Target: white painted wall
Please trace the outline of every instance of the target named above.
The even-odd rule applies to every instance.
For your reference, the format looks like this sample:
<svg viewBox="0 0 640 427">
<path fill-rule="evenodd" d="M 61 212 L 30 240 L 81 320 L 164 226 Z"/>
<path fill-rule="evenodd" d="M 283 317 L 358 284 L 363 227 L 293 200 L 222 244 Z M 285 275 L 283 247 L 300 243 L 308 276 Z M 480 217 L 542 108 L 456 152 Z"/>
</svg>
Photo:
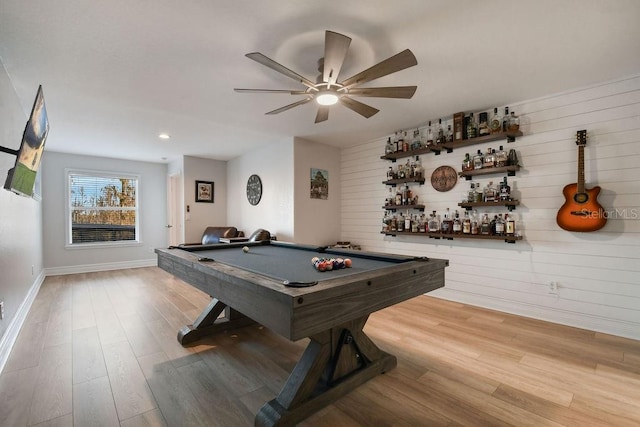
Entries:
<svg viewBox="0 0 640 427">
<path fill-rule="evenodd" d="M 166 190 L 167 168 L 166 164 L 161 164 L 52 152 L 45 152 L 43 159 L 43 199 L 44 265 L 48 275 L 117 268 L 124 268 L 156 264 L 156 256 L 153 250 L 158 247 L 166 247 L 168 243 Z M 140 232 L 141 245 L 98 248 L 65 249 L 65 223 L 66 219 L 65 196 L 66 167 L 101 171 L 139 174 Z"/>
<path fill-rule="evenodd" d="M 269 231 L 280 240 L 293 241 L 294 237 L 294 202 L 293 139 L 287 139 L 278 143 L 270 144 L 262 149 L 231 160 L 227 164 L 227 188 L 228 200 L 227 213 L 228 223 L 244 231 L 247 236 L 259 228 L 263 228 Z M 246 196 L 246 184 L 248 179 L 253 173 L 260 176 L 263 187 L 263 194 L 260 203 L 255 206 L 250 205 Z"/>
<path fill-rule="evenodd" d="M 200 242 L 205 228 L 209 226 L 235 226 L 235 224 L 229 224 L 227 220 L 227 162 L 188 156 L 184 156 L 183 161 L 184 207 L 185 242 Z M 214 181 L 214 203 L 195 202 L 195 180 Z M 190 207 L 188 214 L 186 206 Z"/>
<path fill-rule="evenodd" d="M 517 149 L 523 169 L 509 180 L 522 205 L 516 209 L 525 240 L 512 245 L 497 241 L 454 240 L 442 241 L 420 237 L 386 237 L 380 234 L 386 188 L 381 182 L 390 163 L 380 159 L 386 138 L 342 150 L 342 239 L 361 244 L 364 250 L 400 253 L 445 258 L 451 261 L 446 273 L 446 287 L 432 294 L 448 299 L 594 330 L 640 339 L 640 109 L 640 75 L 626 79 L 509 105 L 521 116 L 525 135 L 509 146 Z M 599 201 L 613 216 L 602 230 L 591 233 L 573 233 L 562 230 L 555 223 L 556 212 L 564 202 L 562 187 L 577 180 L 576 130 L 588 129 L 589 137 L 585 151 L 585 171 L 588 189 L 597 184 L 603 188 Z M 455 209 L 469 182 L 462 180 L 451 192 L 439 193 L 428 183 L 416 190 L 429 210 Z M 447 154 L 423 156 L 427 177 L 440 165 L 450 165 L 458 170 L 466 149 Z M 549 281 L 557 281 L 560 287 L 558 296 L 548 294 Z M 469 147 L 469 151 L 498 146 L 495 142 Z M 491 179 L 498 181 L 497 176 L 476 179 L 483 185 Z M 442 111 L 443 116 L 453 113 Z"/>
<path fill-rule="evenodd" d="M 313 143 L 301 138 L 294 138 L 294 238 L 297 243 L 324 245 L 335 244 L 340 238 L 340 208 L 341 200 L 340 149 L 322 144 Z M 324 169 L 328 171 L 329 181 L 329 195 L 327 200 L 314 199 L 310 197 L 310 168 Z"/>
<path fill-rule="evenodd" d="M 5 316 L 0 322 L 0 372 L 21 324 L 19 310 L 22 305 L 23 317 L 29 308 L 23 306 L 31 289 L 36 291 L 43 278 L 42 233 L 42 203 L 33 199 L 19 196 L 0 188 L 0 300 L 4 300 Z M 0 60 L 0 146 L 15 150 L 19 148 L 31 105 L 21 106 L 10 80 Z M 0 186 L 3 186 L 9 169 L 13 167 L 16 157 L 7 153 L 0 152 Z M 37 85 L 33 89 L 33 97 L 36 97 Z"/>
</svg>

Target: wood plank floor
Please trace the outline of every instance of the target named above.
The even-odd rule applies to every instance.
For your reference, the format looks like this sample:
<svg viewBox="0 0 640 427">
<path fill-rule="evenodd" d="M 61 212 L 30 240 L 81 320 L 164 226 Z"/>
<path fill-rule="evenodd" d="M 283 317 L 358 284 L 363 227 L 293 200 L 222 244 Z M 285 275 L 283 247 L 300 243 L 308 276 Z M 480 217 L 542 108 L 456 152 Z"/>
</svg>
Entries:
<svg viewBox="0 0 640 427">
<path fill-rule="evenodd" d="M 210 298 L 156 267 L 125 270 L 51 277 L 44 281 L 0 379 L 0 426 L 250 426 L 261 405 L 277 394 L 306 345 L 306 340 L 291 342 L 257 325 L 209 338 L 185 349 L 176 340 L 177 329 L 191 322 L 207 304 Z M 398 368 L 371 381 L 304 421 L 301 426 L 475 426 L 479 425 L 554 426 L 640 426 L 640 342 L 421 296 L 373 314 L 364 329 L 381 348 L 398 356 Z"/>
</svg>

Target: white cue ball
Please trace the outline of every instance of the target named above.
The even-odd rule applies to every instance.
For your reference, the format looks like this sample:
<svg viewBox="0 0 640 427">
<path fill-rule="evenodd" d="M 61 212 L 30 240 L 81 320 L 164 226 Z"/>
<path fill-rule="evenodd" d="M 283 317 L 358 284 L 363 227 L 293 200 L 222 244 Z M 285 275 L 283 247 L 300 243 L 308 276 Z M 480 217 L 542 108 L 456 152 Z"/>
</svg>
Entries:
<svg viewBox="0 0 640 427">
<path fill-rule="evenodd" d="M 242 249 L 242 250 L 244 253 L 248 253 L 249 252 L 249 248 L 248 246 L 244 246 Z"/>
</svg>

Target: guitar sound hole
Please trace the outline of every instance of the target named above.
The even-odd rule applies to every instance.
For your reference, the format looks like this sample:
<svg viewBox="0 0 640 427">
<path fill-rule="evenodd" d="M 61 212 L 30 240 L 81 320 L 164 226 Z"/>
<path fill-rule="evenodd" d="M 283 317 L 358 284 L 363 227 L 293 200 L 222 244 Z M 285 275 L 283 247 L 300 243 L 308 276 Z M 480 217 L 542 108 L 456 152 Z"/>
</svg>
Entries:
<svg viewBox="0 0 640 427">
<path fill-rule="evenodd" d="M 583 203 L 587 202 L 588 198 L 588 195 L 585 193 L 576 193 L 574 197 L 574 201 L 577 203 Z"/>
</svg>

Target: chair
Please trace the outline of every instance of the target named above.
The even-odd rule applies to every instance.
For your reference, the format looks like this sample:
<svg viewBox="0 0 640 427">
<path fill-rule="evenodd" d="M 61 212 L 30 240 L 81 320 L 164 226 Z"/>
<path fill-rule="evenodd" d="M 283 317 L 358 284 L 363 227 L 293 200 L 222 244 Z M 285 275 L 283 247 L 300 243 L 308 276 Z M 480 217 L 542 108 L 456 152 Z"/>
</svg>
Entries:
<svg viewBox="0 0 640 427">
<path fill-rule="evenodd" d="M 249 242 L 255 242 L 259 241 L 270 240 L 271 239 L 271 235 L 269 231 L 262 229 L 258 229 L 252 233 L 249 237 Z"/>
<path fill-rule="evenodd" d="M 220 243 L 219 240 L 221 238 L 229 238 L 238 237 L 239 233 L 236 227 L 218 226 L 210 226 L 205 229 L 202 236 L 201 242 L 193 243 L 185 243 L 178 246 L 208 245 Z"/>
</svg>

